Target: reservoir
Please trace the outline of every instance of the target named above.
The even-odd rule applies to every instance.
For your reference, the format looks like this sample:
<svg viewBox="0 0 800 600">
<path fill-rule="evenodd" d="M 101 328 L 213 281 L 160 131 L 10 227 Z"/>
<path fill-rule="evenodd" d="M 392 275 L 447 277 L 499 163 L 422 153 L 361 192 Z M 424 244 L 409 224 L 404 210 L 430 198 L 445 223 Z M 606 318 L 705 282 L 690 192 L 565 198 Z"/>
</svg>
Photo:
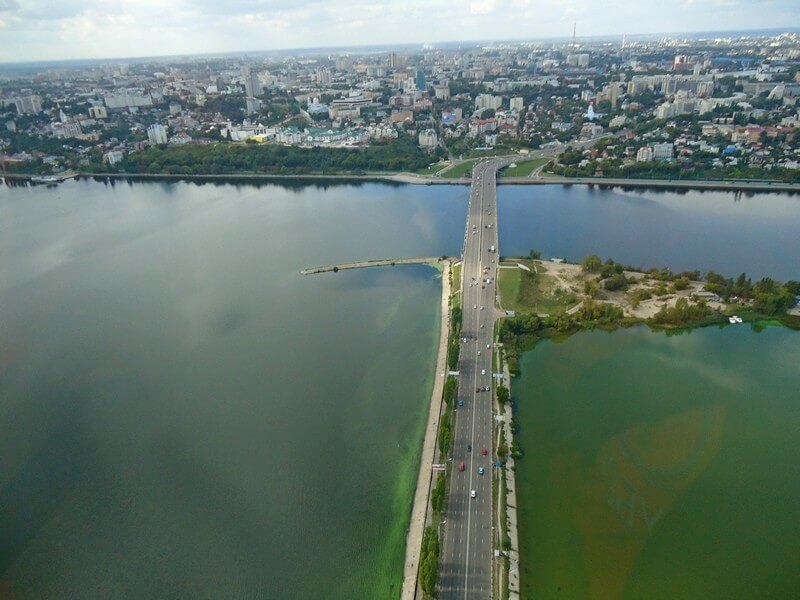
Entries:
<svg viewBox="0 0 800 600">
<path fill-rule="evenodd" d="M 461 247 L 467 190 L 380 185 L 319 187 L 248 186 L 72 181 L 54 188 L 0 187 L 0 504 L 0 587 L 20 598 L 161 597 L 396 598 L 400 590 L 407 525 L 434 373 L 441 287 L 438 271 L 425 265 L 300 276 L 303 267 L 370 258 L 455 254 Z"/>
<path fill-rule="evenodd" d="M 796 391 L 800 388 L 800 332 L 773 326 L 756 333 L 747 326 L 702 329 L 671 336 L 640 326 L 628 330 L 580 333 L 560 343 L 543 341 L 521 359 L 522 374 L 514 383 L 524 458 L 516 463 L 523 598 L 608 599 L 664 598 L 709 599 L 794 597 L 800 584 L 797 566 L 800 555 L 800 405 Z"/>
<path fill-rule="evenodd" d="M 698 269 L 702 272 L 714 270 L 729 277 L 735 277 L 745 270 L 755 280 L 767 276 L 783 281 L 800 278 L 800 195 L 778 194 L 745 195 L 731 192 L 691 191 L 671 191 L 604 189 L 576 186 L 499 186 L 499 229 L 501 254 L 511 256 L 528 255 L 530 250 L 539 250 L 545 258 L 560 257 L 578 263 L 586 254 L 594 254 L 636 267 L 668 267 L 674 272 Z"/>
<path fill-rule="evenodd" d="M 0 186 L 0 595 L 9 589 L 17 598 L 132 597 L 396 598 L 400 590 L 406 530 L 433 376 L 441 289 L 438 271 L 422 265 L 300 276 L 304 267 L 369 259 L 460 254 L 463 241 L 468 187 L 367 184 L 254 185 L 70 181 L 53 188 Z M 560 593 L 567 598 L 616 586 L 630 597 L 656 597 L 651 582 L 695 568 L 687 584 L 728 582 L 721 572 L 741 568 L 743 547 L 765 553 L 741 574 L 755 585 L 788 581 L 787 562 L 798 564 L 796 508 L 785 498 L 798 498 L 794 405 L 787 394 L 798 387 L 798 335 L 775 327 L 757 334 L 742 326 L 669 337 L 640 328 L 609 334 L 582 334 L 563 344 L 544 343 L 523 357 L 523 375 L 514 387 L 526 456 L 518 465 L 525 588 L 553 598 L 565 572 L 582 574 Z M 500 251 L 526 255 L 530 249 L 575 260 L 590 252 L 630 263 L 798 279 L 800 207 L 794 196 L 603 191 L 572 187 L 499 187 Z M 615 461 L 646 499 L 647 519 L 634 510 L 632 534 L 616 521 L 628 497 L 615 491 L 612 514 L 595 512 L 609 501 L 608 466 Z M 614 557 L 599 574 L 587 566 L 598 556 Z M 678 588 L 665 588 L 665 597 L 691 597 Z M 603 531 L 620 539 L 617 546 L 601 540 Z M 655 435 L 664 453 L 644 443 Z M 707 529 L 691 537 L 712 512 Z"/>
</svg>

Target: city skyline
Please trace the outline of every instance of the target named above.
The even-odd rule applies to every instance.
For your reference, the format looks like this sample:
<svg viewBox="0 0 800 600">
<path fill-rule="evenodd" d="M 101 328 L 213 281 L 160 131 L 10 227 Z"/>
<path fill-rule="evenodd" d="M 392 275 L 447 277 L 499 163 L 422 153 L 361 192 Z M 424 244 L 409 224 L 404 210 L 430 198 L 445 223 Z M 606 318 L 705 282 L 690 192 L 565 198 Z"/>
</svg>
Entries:
<svg viewBox="0 0 800 600">
<path fill-rule="evenodd" d="M 97 0 L 60 2 L 57 8 L 35 1 L 0 0 L 0 62 L 48 61 L 66 59 L 102 59 L 211 53 L 250 52 L 307 48 L 456 42 L 462 40 L 480 41 L 570 37 L 574 23 L 579 37 L 642 35 L 676 32 L 732 31 L 784 28 L 790 30 L 800 26 L 800 8 L 796 4 L 769 0 L 679 0 L 668 10 L 656 3 L 613 0 L 601 6 L 588 0 L 574 0 L 566 8 L 554 0 L 513 0 L 505 4 L 494 0 L 474 0 L 463 6 L 439 0 L 367 4 L 352 0 L 287 2 L 242 0 L 220 3 L 203 0 L 191 3 L 181 0 L 166 5 L 150 0 L 138 2 Z"/>
</svg>

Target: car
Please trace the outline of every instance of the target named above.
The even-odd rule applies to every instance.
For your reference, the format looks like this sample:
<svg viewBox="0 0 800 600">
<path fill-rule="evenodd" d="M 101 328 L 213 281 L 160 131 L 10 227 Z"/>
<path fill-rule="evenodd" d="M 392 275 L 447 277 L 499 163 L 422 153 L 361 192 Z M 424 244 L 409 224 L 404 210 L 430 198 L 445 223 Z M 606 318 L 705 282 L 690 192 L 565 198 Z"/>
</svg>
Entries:
<svg viewBox="0 0 800 600">
<path fill-rule="evenodd" d="M 471 452 L 472 448 L 472 446 L 473 445 L 469 444 L 467 446 L 468 451 Z"/>
<path fill-rule="evenodd" d="M 486 370 L 484 369 L 481 370 L 481 375 L 486 375 Z"/>
<path fill-rule="evenodd" d="M 477 304 L 474 304 L 473 307 L 475 309 L 477 309 Z"/>
<path fill-rule="evenodd" d="M 477 353 L 478 357 L 479 356 L 481 355 L 481 351 L 479 350 Z"/>
<path fill-rule="evenodd" d="M 481 324 L 480 327 L 482 329 L 486 326 L 483 324 Z"/>
<path fill-rule="evenodd" d="M 481 454 L 485 456 L 486 455 L 488 454 L 488 450 L 485 448 L 484 448 L 481 450 Z"/>
<path fill-rule="evenodd" d="M 491 344 L 487 344 L 486 347 L 488 350 L 491 346 Z"/>
<path fill-rule="evenodd" d="M 470 495 L 471 498 L 476 498 L 476 490 L 471 490 Z"/>
<path fill-rule="evenodd" d="M 478 469 L 478 473 L 479 475 L 483 475 L 485 471 L 483 467 L 479 467 Z"/>
<path fill-rule="evenodd" d="M 482 388 L 480 387 L 476 387 L 475 389 L 476 393 L 482 391 Z"/>
<path fill-rule="evenodd" d="M 462 473 L 465 469 L 465 463 L 464 461 L 460 461 L 458 467 L 459 467 L 459 471 L 462 471 Z"/>
<path fill-rule="evenodd" d="M 480 310 L 484 310 L 484 306 L 482 306 L 481 305 Z"/>
<path fill-rule="evenodd" d="M 459 406 L 463 407 L 464 405 L 464 400 L 462 399 L 460 400 L 459 401 Z"/>
</svg>

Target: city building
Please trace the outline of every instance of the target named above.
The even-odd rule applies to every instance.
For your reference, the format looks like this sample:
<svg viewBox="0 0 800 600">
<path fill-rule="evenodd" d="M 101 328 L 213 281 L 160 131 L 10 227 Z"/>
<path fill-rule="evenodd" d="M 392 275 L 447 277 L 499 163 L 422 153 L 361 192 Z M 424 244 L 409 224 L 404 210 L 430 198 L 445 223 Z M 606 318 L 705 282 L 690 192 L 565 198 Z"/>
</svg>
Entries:
<svg viewBox="0 0 800 600">
<path fill-rule="evenodd" d="M 653 161 L 669 162 L 673 160 L 674 149 L 674 145 L 671 143 L 661 143 L 653 145 Z"/>
<path fill-rule="evenodd" d="M 433 129 L 427 129 L 420 132 L 418 137 L 420 146 L 425 149 L 433 149 L 437 146 L 438 142 L 438 137 L 436 133 Z"/>
<path fill-rule="evenodd" d="M 167 129 L 161 124 L 156 123 L 151 125 L 147 128 L 148 139 L 152 145 L 165 144 L 168 142 Z"/>
<path fill-rule="evenodd" d="M 245 102 L 246 100 L 246 114 L 252 114 L 257 113 L 261 110 L 262 102 L 258 99 L 253 97 L 247 96 Z"/>
<path fill-rule="evenodd" d="M 652 162 L 654 158 L 653 148 L 649 146 L 644 146 L 639 149 L 636 155 L 636 162 Z"/>
<path fill-rule="evenodd" d="M 14 98 L 13 102 L 16 108 L 18 114 L 22 115 L 27 114 L 39 114 L 42 110 L 42 105 L 40 96 L 36 95 L 30 95 Z"/>
<path fill-rule="evenodd" d="M 104 106 L 91 106 L 88 110 L 89 117 L 95 119 L 106 119 L 108 116 L 107 108 Z"/>
<path fill-rule="evenodd" d="M 524 101 L 523 97 L 512 97 L 510 100 L 510 109 L 514 111 L 521 112 L 524 107 Z"/>
</svg>

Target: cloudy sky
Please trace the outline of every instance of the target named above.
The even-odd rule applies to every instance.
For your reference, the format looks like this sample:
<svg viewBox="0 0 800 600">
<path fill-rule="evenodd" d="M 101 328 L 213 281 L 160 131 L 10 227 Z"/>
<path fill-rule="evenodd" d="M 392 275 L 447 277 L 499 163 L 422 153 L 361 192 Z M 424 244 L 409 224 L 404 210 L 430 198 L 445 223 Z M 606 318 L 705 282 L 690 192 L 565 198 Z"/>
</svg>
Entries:
<svg viewBox="0 0 800 600">
<path fill-rule="evenodd" d="M 800 0 L 273 0 L 0 0 L 0 61 L 14 61 L 166 55 L 232 51 L 248 51 L 319 46 L 343 46 L 468 40 L 529 39 L 571 35 L 573 22 L 577 20 L 578 36 L 787 27 L 800 28 Z"/>
</svg>

